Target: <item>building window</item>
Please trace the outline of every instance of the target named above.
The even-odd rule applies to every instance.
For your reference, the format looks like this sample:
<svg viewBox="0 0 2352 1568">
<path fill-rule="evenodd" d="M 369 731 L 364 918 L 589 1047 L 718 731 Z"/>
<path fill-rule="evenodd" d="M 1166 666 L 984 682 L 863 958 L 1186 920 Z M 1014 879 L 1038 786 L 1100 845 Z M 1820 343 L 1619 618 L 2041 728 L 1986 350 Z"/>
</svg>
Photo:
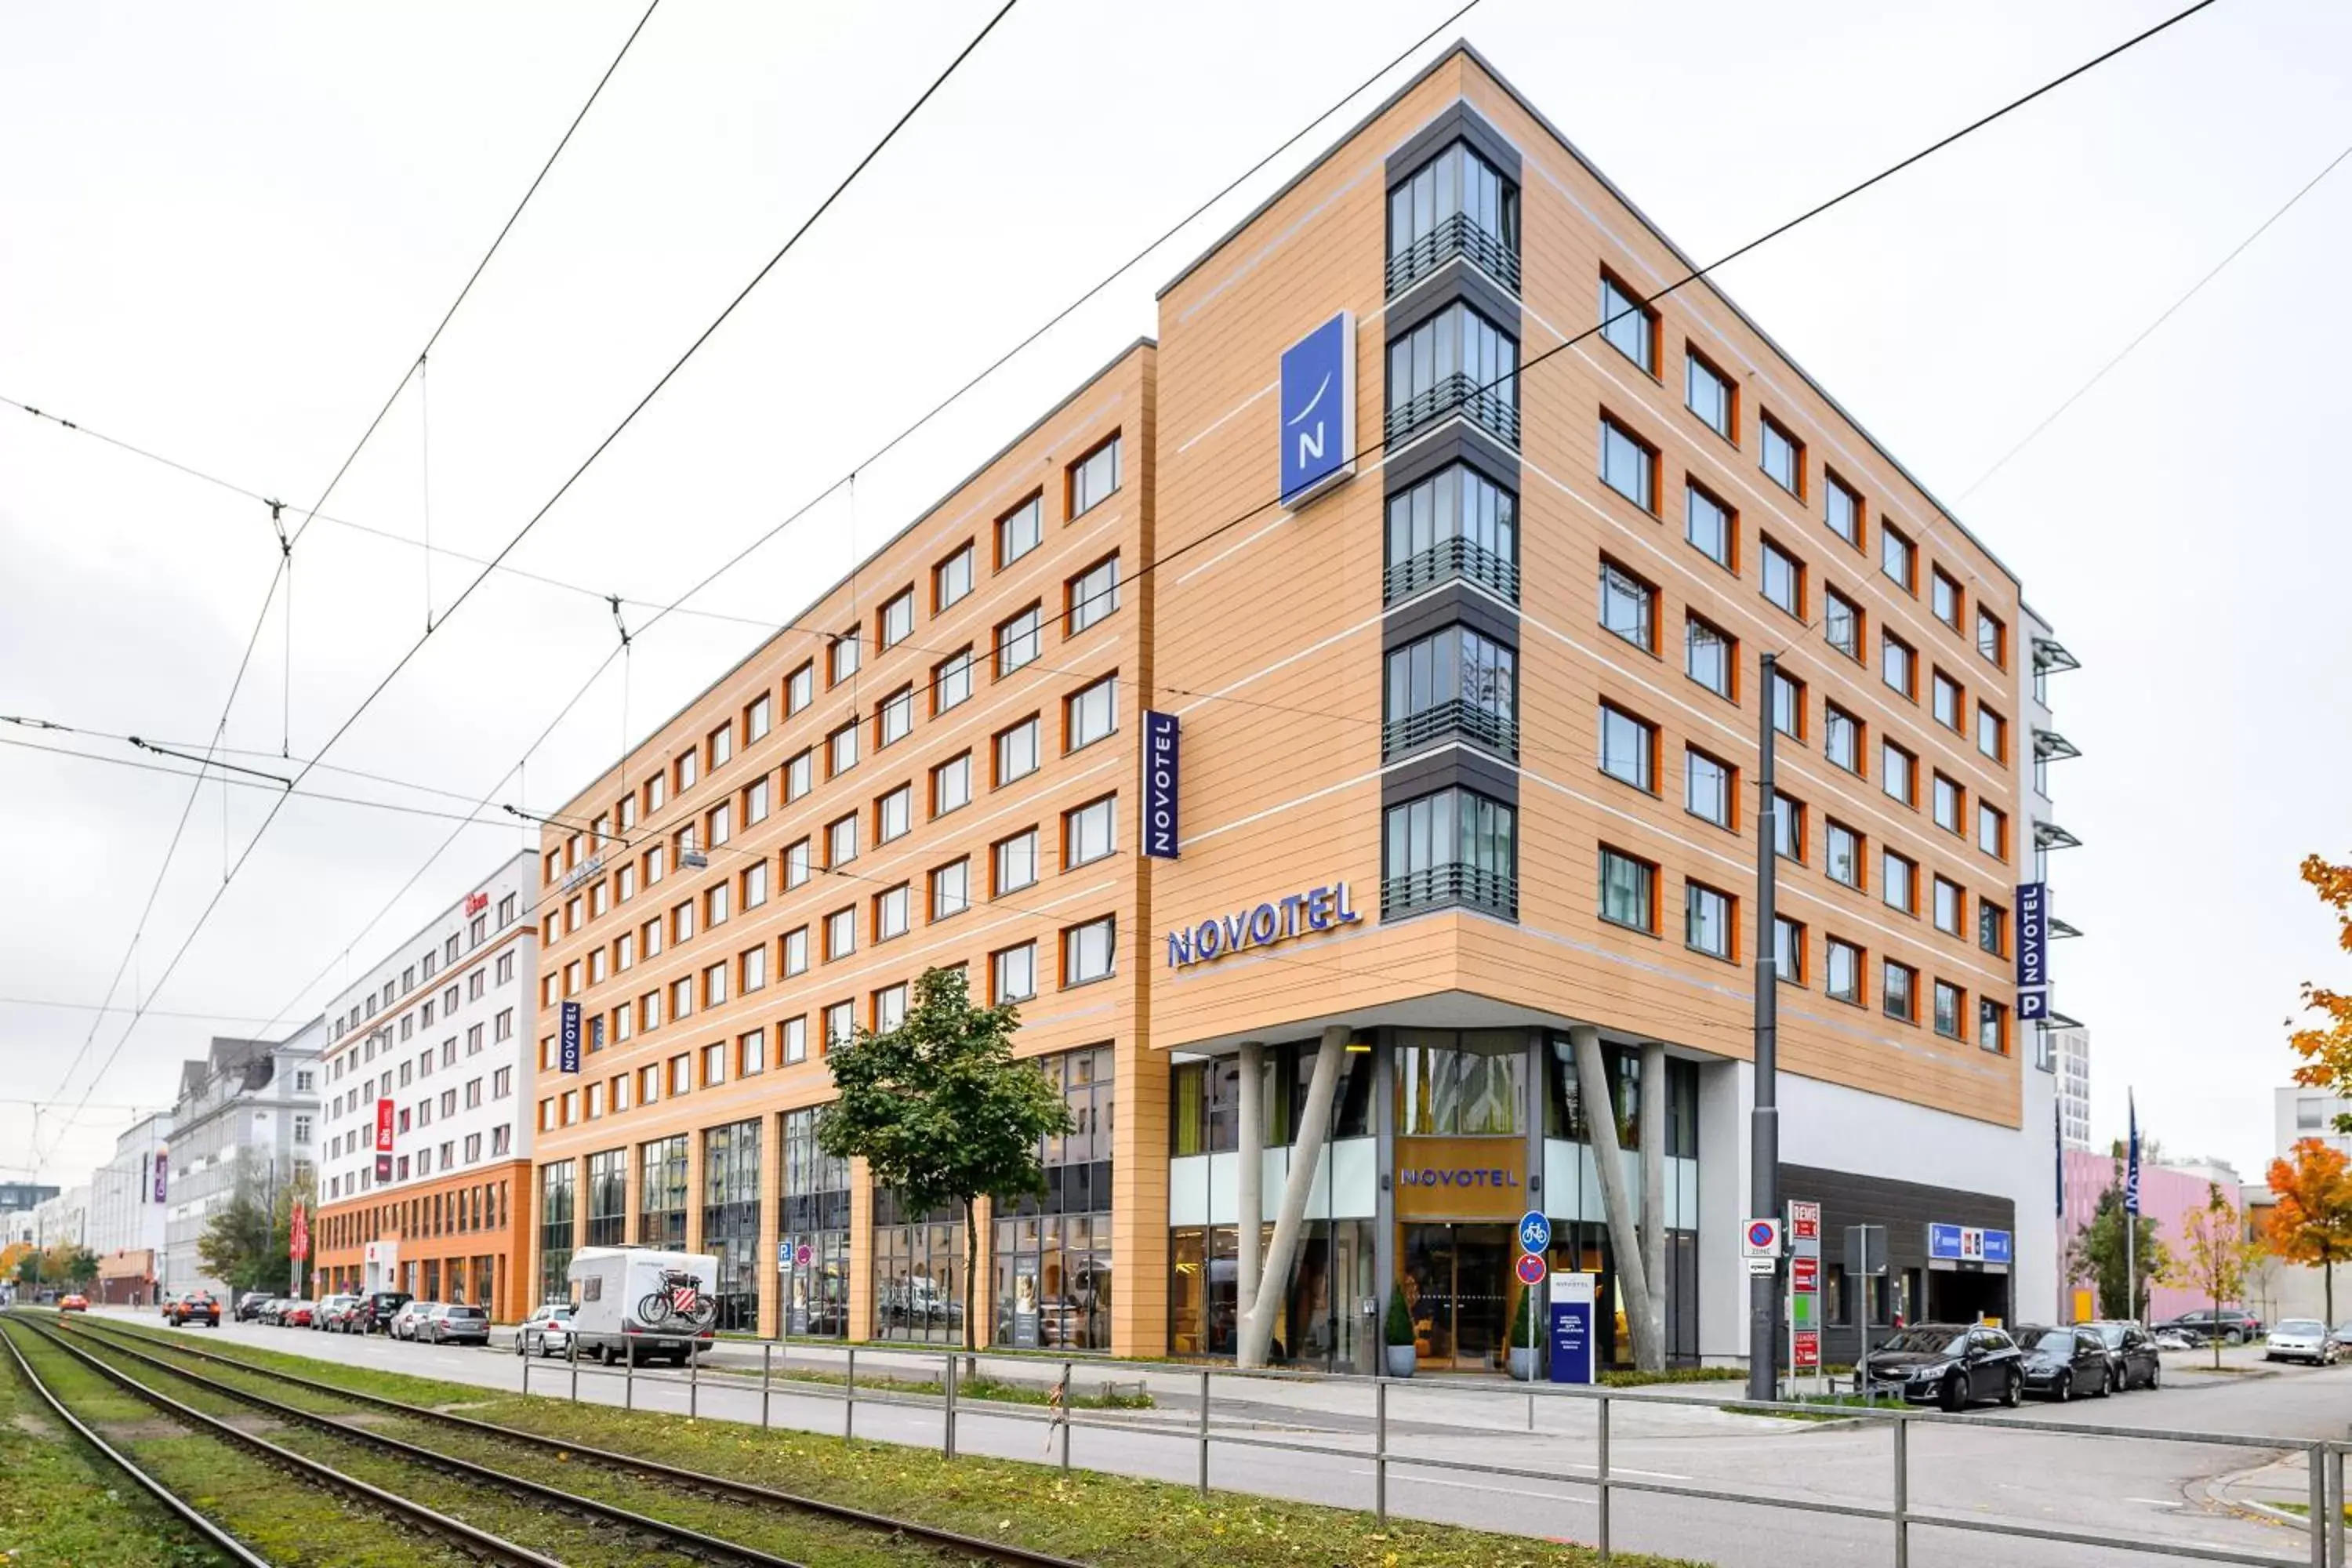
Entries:
<svg viewBox="0 0 2352 1568">
<path fill-rule="evenodd" d="M 875 841 L 878 844 L 890 842 L 907 834 L 911 827 L 911 785 L 903 784 L 877 801 Z"/>
<path fill-rule="evenodd" d="M 910 587 L 894 596 L 883 605 L 877 616 L 877 649 L 885 651 L 909 637 L 913 634 L 915 611 L 914 592 Z"/>
<path fill-rule="evenodd" d="M 1769 601 L 1790 615 L 1804 620 L 1805 585 L 1805 569 L 1801 562 L 1788 553 L 1769 539 L 1763 539 L 1760 543 L 1762 593 Z"/>
<path fill-rule="evenodd" d="M 1732 958 L 1735 901 L 1730 895 L 1696 882 L 1685 883 L 1685 945 L 1693 951 L 1727 961 Z"/>
<path fill-rule="evenodd" d="M 1603 557 L 1600 577 L 1600 620 L 1603 628 L 1647 652 L 1655 653 L 1658 594 L 1654 586 Z"/>
<path fill-rule="evenodd" d="M 1693 480 L 1685 480 L 1686 540 L 1709 559 L 1736 573 L 1736 512 Z"/>
<path fill-rule="evenodd" d="M 1772 679 L 1772 723 L 1775 730 L 1801 742 L 1805 736 L 1805 687 L 1803 682 L 1775 667 Z"/>
<path fill-rule="evenodd" d="M 971 754 L 967 752 L 935 766 L 931 773 L 932 814 L 935 818 L 946 815 L 969 804 L 971 795 Z"/>
<path fill-rule="evenodd" d="M 804 749 L 788 761 L 783 767 L 784 796 L 788 803 L 804 797 L 813 786 L 813 752 Z"/>
<path fill-rule="evenodd" d="M 846 680 L 856 672 L 860 665 L 860 633 L 856 627 L 834 639 L 828 647 L 828 685 L 837 685 Z"/>
<path fill-rule="evenodd" d="M 832 822 L 827 827 L 828 869 L 837 869 L 856 858 L 858 853 L 858 816 L 854 813 Z"/>
<path fill-rule="evenodd" d="M 1686 616 L 1685 660 L 1687 677 L 1720 697 L 1735 700 L 1736 638 L 1695 614 Z"/>
<path fill-rule="evenodd" d="M 906 934 L 910 926 L 910 889 L 908 884 L 901 883 L 875 896 L 875 937 L 877 942 L 887 941 Z"/>
<path fill-rule="evenodd" d="M 1600 852 L 1600 914 L 1604 921 L 1646 932 L 1655 932 L 1657 867 L 1651 863 L 1603 846 Z"/>
<path fill-rule="evenodd" d="M 1691 815 L 1722 827 L 1730 828 L 1736 789 L 1736 768 L 1693 748 L 1685 752 L 1685 809 Z"/>
<path fill-rule="evenodd" d="M 1075 636 L 1113 614 L 1119 607 L 1119 565 L 1115 554 L 1072 579 L 1066 585 L 1067 635 Z"/>
<path fill-rule="evenodd" d="M 784 934 L 781 940 L 782 960 L 782 973 L 787 976 L 795 976 L 806 972 L 808 965 L 808 927 L 803 926 Z"/>
<path fill-rule="evenodd" d="M 1936 669 L 1931 676 L 1931 713 L 1937 722 L 1954 731 L 1962 731 L 1964 704 L 1961 686 L 1940 669 Z"/>
<path fill-rule="evenodd" d="M 1071 869 L 1108 857 L 1114 852 L 1116 796 L 1108 796 L 1064 814 L 1064 870 Z"/>
<path fill-rule="evenodd" d="M 813 862 L 811 841 L 803 837 L 787 847 L 783 855 L 784 886 L 787 890 L 797 888 L 807 882 L 812 873 Z M 647 948 L 647 956 L 652 956 L 655 950 L 650 942 Z"/>
<path fill-rule="evenodd" d="M 727 1044 L 722 1041 L 710 1044 L 702 1048 L 702 1083 L 704 1088 L 716 1088 L 728 1081 L 727 1064 Z"/>
<path fill-rule="evenodd" d="M 1939 1035 L 1955 1038 L 1962 1038 L 1965 997 L 1961 988 L 1952 984 L 1939 979 L 1933 983 L 1933 1029 Z"/>
<path fill-rule="evenodd" d="M 851 954 L 856 949 L 856 911 L 854 908 L 845 908 L 828 914 L 824 919 L 825 939 L 825 958 L 829 961 L 839 960 Z"/>
<path fill-rule="evenodd" d="M 1882 742 L 1882 787 L 1885 795 L 1908 805 L 1916 805 L 1916 760 L 1908 751 L 1890 741 Z"/>
<path fill-rule="evenodd" d="M 1519 289 L 1519 189 L 1475 151 L 1458 142 L 1448 146 L 1389 191 L 1386 289 L 1391 298 L 1456 257 L 1466 258 L 1514 293 Z"/>
<path fill-rule="evenodd" d="M 1917 868 L 1916 862 L 1890 848 L 1882 850 L 1881 890 L 1883 902 L 1888 907 L 1910 914 L 1917 913 Z"/>
<path fill-rule="evenodd" d="M 2006 721 L 2002 717 L 1979 702 L 1977 711 L 1977 746 L 1981 754 L 1999 763 L 2006 763 L 2008 752 Z"/>
<path fill-rule="evenodd" d="M 1065 930 L 1062 939 L 1064 963 L 1063 984 L 1067 988 L 1112 976 L 1115 969 L 1115 920 L 1109 916 Z"/>
<path fill-rule="evenodd" d="M 1042 610 L 1034 605 L 1000 624 L 995 630 L 995 670 L 997 679 L 1001 679 L 1037 659 L 1042 652 Z"/>
<path fill-rule="evenodd" d="M 824 1046 L 827 1050 L 848 1044 L 854 1040 L 856 1033 L 856 1007 L 853 1002 L 845 1001 L 830 1005 L 824 1011 Z"/>
<path fill-rule="evenodd" d="M 856 766 L 858 759 L 859 725 L 853 721 L 834 731 L 829 738 L 829 776 L 839 776 Z"/>
<path fill-rule="evenodd" d="M 1656 448 L 1604 414 L 1599 425 L 1600 476 L 1609 487 L 1646 512 L 1656 512 L 1658 455 Z"/>
<path fill-rule="evenodd" d="M 943 920 L 964 911 L 969 906 L 969 858 L 961 858 L 929 872 L 929 919 L 934 921 Z"/>
<path fill-rule="evenodd" d="M 1456 787 L 1390 807 L 1384 814 L 1382 910 L 1384 920 L 1442 907 L 1466 907 L 1517 918 L 1514 814 L 1511 806 Z"/>
<path fill-rule="evenodd" d="M 778 1026 L 778 1046 L 780 1060 L 784 1065 L 797 1064 L 805 1060 L 807 1054 L 807 1032 L 805 1016 L 793 1016 L 781 1022 Z"/>
<path fill-rule="evenodd" d="M 1979 1045 L 1985 1051 L 2007 1055 L 2010 1049 L 2009 1036 L 2009 1010 L 2004 1005 L 1989 998 L 1979 998 L 1978 1009 Z"/>
<path fill-rule="evenodd" d="M 1804 448 L 1802 443 L 1768 414 L 1759 419 L 1761 465 L 1766 474 L 1787 491 L 1801 500 L 1804 494 Z"/>
<path fill-rule="evenodd" d="M 1931 575 L 1931 607 L 1937 617 L 1956 631 L 1960 629 L 1964 594 L 1958 582 L 1940 568 L 1935 568 Z"/>
<path fill-rule="evenodd" d="M 1804 805 L 1776 790 L 1774 794 L 1774 816 L 1773 838 L 1776 853 L 1780 858 L 1801 863 L 1805 861 L 1808 838 Z"/>
<path fill-rule="evenodd" d="M 1121 487 L 1121 439 L 1115 434 L 1068 468 L 1068 517 L 1074 519 L 1088 511 Z"/>
<path fill-rule="evenodd" d="M 1860 496 L 1833 473 L 1825 472 L 1824 496 L 1825 500 L 1824 519 L 1831 530 L 1849 543 L 1860 546 L 1862 535 L 1863 504 Z"/>
<path fill-rule="evenodd" d="M 1978 943 L 1981 951 L 1996 957 L 2007 957 L 2006 936 L 2008 926 L 2008 911 L 2001 906 L 1979 897 L 1978 900 Z"/>
<path fill-rule="evenodd" d="M 1515 656 L 1512 650 L 1466 627 L 1454 625 L 1392 650 L 1386 657 L 1384 755 L 1391 757 L 1444 740 L 1465 737 L 1512 759 L 1517 756 Z"/>
<path fill-rule="evenodd" d="M 944 713 L 970 700 L 973 690 L 973 658 L 971 650 L 968 647 L 933 668 L 931 686 L 934 717 Z"/>
<path fill-rule="evenodd" d="M 914 711 L 914 689 L 910 685 L 902 687 L 883 700 L 877 710 L 877 748 L 886 747 L 904 738 L 911 732 Z"/>
<path fill-rule="evenodd" d="M 1687 351 L 1685 365 L 1685 406 L 1711 429 L 1727 440 L 1737 442 L 1737 395 L 1735 384 L 1694 351 Z"/>
<path fill-rule="evenodd" d="M 703 1005 L 707 1008 L 723 1005 L 729 998 L 729 966 L 722 963 L 708 966 L 703 973 Z"/>
<path fill-rule="evenodd" d="M 1780 983 L 1802 986 L 1808 983 L 1806 965 L 1806 928 L 1801 923 L 1784 917 L 1775 916 L 1775 973 Z"/>
<path fill-rule="evenodd" d="M 764 777 L 745 787 L 743 795 L 744 818 L 747 827 L 765 820 L 771 811 L 770 781 Z"/>
<path fill-rule="evenodd" d="M 992 982 L 995 1005 L 1031 999 L 1035 994 L 1035 951 L 1034 942 L 996 952 L 992 956 Z"/>
<path fill-rule="evenodd" d="M 1477 582 L 1516 604 L 1519 586 L 1515 496 L 1471 467 L 1456 463 L 1387 500 L 1387 555 L 1384 589 L 1386 602 L 1393 603 L 1434 584 L 1459 577 Z"/>
<path fill-rule="evenodd" d="M 1916 660 L 1914 651 L 1907 644 L 1889 632 L 1882 632 L 1882 678 L 1885 684 L 1907 699 L 1916 700 Z"/>
<path fill-rule="evenodd" d="M 899 1027 L 905 1021 L 908 994 L 908 986 L 901 983 L 877 990 L 873 996 L 874 1027 L 877 1033 L 888 1033 Z"/>
<path fill-rule="evenodd" d="M 1964 931 L 1966 895 L 1959 886 L 1940 876 L 1933 878 L 1933 920 L 1937 929 L 1948 934 L 1959 937 Z"/>
<path fill-rule="evenodd" d="M 2008 858 L 2008 830 L 2006 815 L 1995 806 L 1979 800 L 1977 814 L 1977 845 L 1982 852 L 2004 861 Z"/>
<path fill-rule="evenodd" d="M 995 769 L 994 786 L 1000 788 L 1036 771 L 1040 761 L 1040 724 L 1036 716 L 1033 716 L 998 733 L 994 738 Z"/>
<path fill-rule="evenodd" d="M 1859 775 L 1863 770 L 1862 758 L 1865 727 L 1863 721 L 1833 702 L 1824 702 L 1823 753 L 1831 763 L 1845 771 Z"/>
<path fill-rule="evenodd" d="M 1600 767 L 1605 774 L 1654 794 L 1657 732 L 1654 726 L 1606 702 L 1600 707 L 1599 728 Z"/>
<path fill-rule="evenodd" d="M 942 613 L 971 594 L 973 584 L 973 547 L 967 543 L 933 568 L 934 614 Z"/>
<path fill-rule="evenodd" d="M 1882 523 L 1880 530 L 1882 573 L 1909 594 L 1916 594 L 1916 553 L 1911 541 L 1898 531 Z"/>
<path fill-rule="evenodd" d="M 799 666 L 784 681 L 785 710 L 788 717 L 806 709 L 813 700 L 814 673 L 813 661 Z M 663 803 L 658 798 L 648 798 L 647 810 L 658 810 Z"/>
<path fill-rule="evenodd" d="M 1829 937 L 1825 943 L 1825 994 L 1832 999 L 1857 1005 L 1864 1004 L 1862 974 L 1864 955 L 1860 948 L 1834 937 Z"/>
<path fill-rule="evenodd" d="M 1659 330 L 1657 313 L 1633 292 L 1604 272 L 1599 279 L 1599 321 L 1601 335 L 1644 372 L 1654 376 L 1657 374 Z"/>
<path fill-rule="evenodd" d="M 1965 793 L 1961 785 L 1940 773 L 1935 773 L 1932 778 L 1933 818 L 1938 826 L 1958 836 L 1964 832 L 1963 821 Z"/>
<path fill-rule="evenodd" d="M 1388 413 L 1384 437 L 1391 449 L 1438 422 L 1459 414 L 1514 448 L 1519 434 L 1516 378 L 1518 347 L 1514 340 L 1466 304 L 1455 302 L 1391 342 L 1388 349 Z"/>
<path fill-rule="evenodd" d="M 1066 698 L 1066 752 L 1076 752 L 1116 732 L 1116 678 L 1107 677 Z"/>
<path fill-rule="evenodd" d="M 1038 880 L 1037 832 L 1033 828 L 1000 841 L 992 847 L 993 876 L 993 893 L 999 896 L 1034 885 Z"/>
<path fill-rule="evenodd" d="M 2002 669 L 2006 669 L 2008 658 L 2005 625 L 1997 616 L 1980 605 L 1978 610 L 1976 623 L 1978 650 L 1980 656 Z"/>
<path fill-rule="evenodd" d="M 1886 1016 L 1908 1023 L 1916 1023 L 1916 970 L 1888 958 L 1882 965 L 1882 1012 Z"/>
<path fill-rule="evenodd" d="M 1000 571 L 1025 556 L 1042 543 L 1042 496 L 1034 495 L 996 521 L 997 567 Z"/>
<path fill-rule="evenodd" d="M 765 1071 L 766 1064 L 766 1037 L 763 1029 L 755 1028 L 739 1036 L 737 1042 L 738 1058 L 737 1073 L 738 1078 L 754 1076 Z"/>
</svg>

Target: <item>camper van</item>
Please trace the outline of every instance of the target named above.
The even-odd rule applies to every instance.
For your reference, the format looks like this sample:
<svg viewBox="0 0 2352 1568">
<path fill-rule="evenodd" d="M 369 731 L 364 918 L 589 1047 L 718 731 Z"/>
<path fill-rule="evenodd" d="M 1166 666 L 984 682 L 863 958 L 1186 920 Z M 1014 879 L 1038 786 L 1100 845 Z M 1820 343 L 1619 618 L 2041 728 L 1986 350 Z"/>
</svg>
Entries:
<svg viewBox="0 0 2352 1568">
<path fill-rule="evenodd" d="M 636 1247 L 588 1247 L 575 1251 L 566 1273 L 575 1309 L 570 1325 L 578 1357 L 605 1362 L 669 1360 L 677 1366 L 713 1342 L 719 1267 L 715 1257 Z"/>
</svg>

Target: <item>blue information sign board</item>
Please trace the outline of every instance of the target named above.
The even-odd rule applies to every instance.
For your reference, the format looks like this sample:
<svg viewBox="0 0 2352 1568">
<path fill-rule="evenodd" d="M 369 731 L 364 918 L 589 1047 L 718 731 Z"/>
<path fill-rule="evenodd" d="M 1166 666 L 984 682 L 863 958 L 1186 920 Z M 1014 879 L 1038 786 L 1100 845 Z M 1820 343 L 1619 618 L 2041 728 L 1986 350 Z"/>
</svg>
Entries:
<svg viewBox="0 0 2352 1568">
<path fill-rule="evenodd" d="M 1585 1274 L 1563 1274 L 1553 1277 L 1549 1315 L 1549 1381 L 1559 1384 L 1590 1384 L 1594 1379 L 1593 1315 L 1594 1311 L 1593 1276 Z"/>
<path fill-rule="evenodd" d="M 1295 508 L 1353 473 L 1355 459 L 1355 338 L 1352 314 L 1342 310 L 1285 351 L 1280 359 L 1280 495 L 1283 505 Z"/>
<path fill-rule="evenodd" d="M 566 1001 L 561 1005 L 559 1041 L 559 1068 L 562 1072 L 577 1074 L 581 1069 L 582 1010 L 579 1002 Z"/>
</svg>

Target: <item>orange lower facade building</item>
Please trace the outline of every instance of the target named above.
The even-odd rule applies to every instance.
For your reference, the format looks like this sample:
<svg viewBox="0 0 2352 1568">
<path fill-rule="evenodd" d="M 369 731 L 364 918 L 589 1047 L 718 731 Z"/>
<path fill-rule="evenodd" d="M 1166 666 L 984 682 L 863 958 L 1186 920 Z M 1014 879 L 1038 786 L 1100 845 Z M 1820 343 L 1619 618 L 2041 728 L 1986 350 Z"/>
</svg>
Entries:
<svg viewBox="0 0 2352 1568">
<path fill-rule="evenodd" d="M 1388 1299 L 1402 1294 L 1423 1364 L 1498 1366 L 1524 1212 L 1549 1218 L 1550 1269 L 1595 1275 L 1602 1359 L 1623 1359 L 1629 1248 L 1662 1297 L 1672 1360 L 1744 1357 L 1751 1024 L 1759 950 L 1779 985 L 1783 1193 L 1821 1205 L 1823 1354 L 1864 1321 L 2052 1311 L 2053 1082 L 2038 1060 L 2046 975 L 2020 976 L 2021 910 L 2041 908 L 2047 791 L 2028 791 L 2047 637 L 2011 574 L 1724 295 L 1700 283 L 1645 304 L 1689 262 L 1475 53 L 1458 47 L 1423 71 L 1164 289 L 1157 337 L 1129 348 L 571 802 L 543 837 L 530 894 L 540 939 L 532 1119 L 533 1289 L 560 1299 L 577 1247 L 636 1243 L 711 1253 L 726 1321 L 764 1332 L 912 1342 L 992 1342 L 1142 1355 L 1232 1355 L 1260 1271 L 1270 1360 L 1371 1372 Z M 1078 1131 L 1043 1150 L 1047 1191 L 983 1211 L 980 1288 L 965 1299 L 961 1215 L 915 1215 L 815 1149 L 828 1044 L 897 1022 L 918 973 L 961 965 L 976 997 L 1020 1004 L 1019 1045 L 1070 1100 Z M 1779 755 L 1778 922 L 1755 931 L 1758 736 L 1769 713 Z M 1848 1282 L 1840 1238 L 1856 1223 L 1885 1226 L 1891 1272 Z M 568 1005 L 580 1020 L 576 1071 L 560 1038 Z"/>
</svg>

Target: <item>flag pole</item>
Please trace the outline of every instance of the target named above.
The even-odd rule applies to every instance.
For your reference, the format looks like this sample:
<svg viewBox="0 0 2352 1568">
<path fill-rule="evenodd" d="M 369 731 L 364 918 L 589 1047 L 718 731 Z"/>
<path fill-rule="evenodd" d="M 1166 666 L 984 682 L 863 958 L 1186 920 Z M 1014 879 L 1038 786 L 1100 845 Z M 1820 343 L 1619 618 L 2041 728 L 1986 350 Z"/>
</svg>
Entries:
<svg viewBox="0 0 2352 1568">
<path fill-rule="evenodd" d="M 2141 1315 L 2137 1287 L 2136 1252 L 2137 1226 L 2140 1205 L 2139 1183 L 2139 1137 L 2137 1127 L 2136 1097 L 2127 1089 L 2128 1123 L 2127 1161 L 2124 1212 L 2126 1247 L 2127 1317 L 2136 1323 L 2140 1322 Z"/>
</svg>

